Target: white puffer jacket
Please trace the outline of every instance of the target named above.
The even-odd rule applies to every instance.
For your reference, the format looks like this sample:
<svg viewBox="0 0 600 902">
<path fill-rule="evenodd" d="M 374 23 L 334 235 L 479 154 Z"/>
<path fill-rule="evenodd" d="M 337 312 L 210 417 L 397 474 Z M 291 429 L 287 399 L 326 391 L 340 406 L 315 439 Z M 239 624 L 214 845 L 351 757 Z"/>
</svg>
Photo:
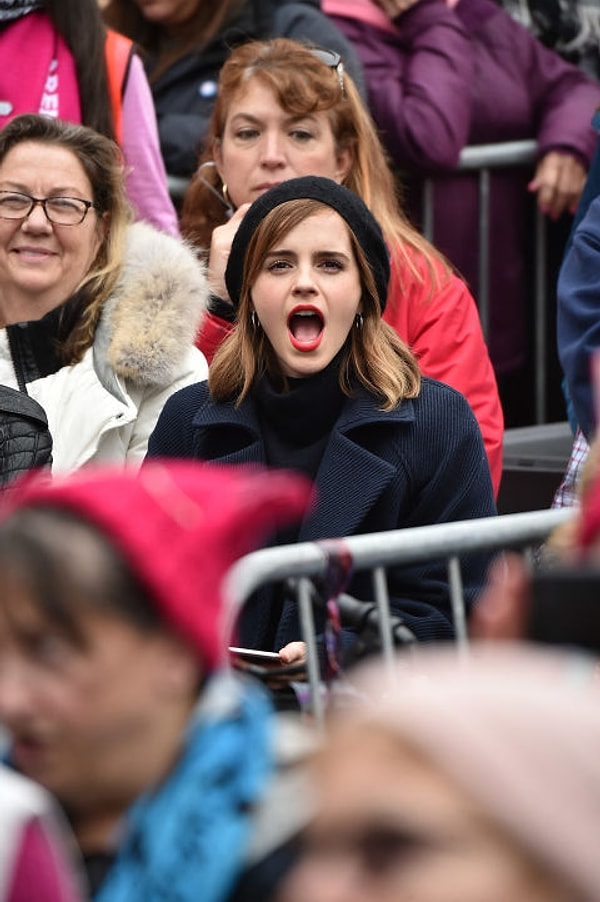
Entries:
<svg viewBox="0 0 600 902">
<path fill-rule="evenodd" d="M 209 297 L 205 269 L 188 246 L 144 223 L 136 223 L 129 228 L 123 272 L 114 292 L 104 308 L 92 345 L 80 362 L 72 366 L 59 366 L 54 372 L 32 380 L 25 374 L 26 390 L 45 409 L 53 442 L 53 471 L 72 471 L 92 462 L 120 462 L 140 465 L 145 455 L 149 436 L 167 398 L 183 386 L 206 379 L 208 371 L 206 360 L 194 344 L 198 324 Z M 0 341 L 1 369 L 4 383 L 7 364 L 12 365 L 16 384 L 23 381 L 23 373 L 16 379 L 22 356 L 12 353 L 10 334 L 8 340 Z"/>
</svg>

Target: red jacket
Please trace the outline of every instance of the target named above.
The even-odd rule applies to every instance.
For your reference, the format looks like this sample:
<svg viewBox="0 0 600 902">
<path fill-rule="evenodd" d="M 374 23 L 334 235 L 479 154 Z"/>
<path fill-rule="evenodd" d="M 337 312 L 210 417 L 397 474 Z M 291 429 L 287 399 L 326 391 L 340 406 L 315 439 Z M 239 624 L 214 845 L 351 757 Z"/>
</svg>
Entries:
<svg viewBox="0 0 600 902">
<path fill-rule="evenodd" d="M 502 471 L 503 414 L 494 373 L 482 331 L 477 307 L 464 282 L 454 274 L 446 275 L 439 263 L 439 287 L 428 296 L 431 283 L 424 260 L 417 258 L 417 265 L 423 275 L 423 282 L 419 281 L 407 268 L 403 267 L 402 287 L 396 267 L 393 263 L 387 303 L 383 318 L 410 347 L 417 357 L 424 374 L 450 385 L 465 396 L 478 420 L 486 448 L 495 494 L 498 493 Z M 196 344 L 210 362 L 217 348 L 233 328 L 232 324 L 208 312 L 201 325 Z"/>
</svg>

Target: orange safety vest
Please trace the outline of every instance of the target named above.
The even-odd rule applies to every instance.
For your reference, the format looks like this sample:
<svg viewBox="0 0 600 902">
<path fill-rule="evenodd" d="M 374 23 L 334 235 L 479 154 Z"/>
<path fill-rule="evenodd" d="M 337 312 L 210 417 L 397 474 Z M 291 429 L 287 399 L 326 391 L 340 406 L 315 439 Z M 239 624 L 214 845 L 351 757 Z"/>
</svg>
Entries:
<svg viewBox="0 0 600 902">
<path fill-rule="evenodd" d="M 107 68 L 110 100 L 112 109 L 115 134 L 118 143 L 122 144 L 123 95 L 125 88 L 131 59 L 133 52 L 133 42 L 128 38 L 108 28 L 105 43 L 105 56 Z"/>
</svg>

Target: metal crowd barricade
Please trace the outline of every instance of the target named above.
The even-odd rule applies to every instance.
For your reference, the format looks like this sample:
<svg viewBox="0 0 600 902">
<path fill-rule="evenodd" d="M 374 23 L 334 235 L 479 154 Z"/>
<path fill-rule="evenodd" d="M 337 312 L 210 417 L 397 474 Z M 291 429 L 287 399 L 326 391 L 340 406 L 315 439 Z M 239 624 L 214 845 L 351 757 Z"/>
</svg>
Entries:
<svg viewBox="0 0 600 902">
<path fill-rule="evenodd" d="M 478 173 L 479 189 L 479 252 L 478 269 L 479 289 L 477 299 L 484 336 L 488 339 L 490 316 L 489 300 L 490 290 L 490 219 L 489 215 L 490 193 L 490 174 L 493 169 L 519 167 L 535 164 L 537 153 L 537 144 L 535 140 L 522 140 L 464 147 L 461 153 L 457 169 L 461 171 Z M 545 354 L 547 319 L 546 310 L 546 231 L 544 218 L 536 204 L 534 229 L 535 259 L 534 296 L 535 418 L 537 424 L 545 422 L 547 369 Z M 425 180 L 423 188 L 423 232 L 428 239 L 435 243 L 434 223 L 434 178 Z"/>
<path fill-rule="evenodd" d="M 318 657 L 312 603 L 312 579 L 326 577 L 333 555 L 350 555 L 353 572 L 371 570 L 374 596 L 378 612 L 383 656 L 391 674 L 394 662 L 394 646 L 390 625 L 390 609 L 385 568 L 446 558 L 453 615 L 459 652 L 465 653 L 467 648 L 466 618 L 461 576 L 460 559 L 464 554 L 511 548 L 528 548 L 544 540 L 553 529 L 573 517 L 573 509 L 563 508 L 530 512 L 404 529 L 262 549 L 240 558 L 231 568 L 224 583 L 227 618 L 224 628 L 228 641 L 232 634 L 235 622 L 244 604 L 256 590 L 265 585 L 295 578 L 297 587 L 296 595 L 303 638 L 307 645 L 307 672 L 312 710 L 317 723 L 323 723 L 324 703 L 321 695 Z"/>
</svg>

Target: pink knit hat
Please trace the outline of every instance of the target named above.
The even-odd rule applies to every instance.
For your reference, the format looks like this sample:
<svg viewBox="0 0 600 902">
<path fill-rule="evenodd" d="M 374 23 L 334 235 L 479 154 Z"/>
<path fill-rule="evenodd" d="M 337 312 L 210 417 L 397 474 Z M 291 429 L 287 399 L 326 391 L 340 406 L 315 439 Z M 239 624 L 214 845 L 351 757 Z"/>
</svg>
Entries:
<svg viewBox="0 0 600 902">
<path fill-rule="evenodd" d="M 600 687 L 593 660 L 573 654 L 502 642 L 473 645 L 468 660 L 459 659 L 455 649 L 422 649 L 414 659 L 403 659 L 396 686 L 391 690 L 388 675 L 379 665 L 367 667 L 356 683 L 362 694 L 353 710 L 341 713 L 366 730 L 377 724 L 415 747 L 480 806 L 480 810 L 555 874 L 578 891 L 577 899 L 600 900 L 600 856 L 598 852 L 598 827 L 600 823 Z"/>
<path fill-rule="evenodd" d="M 99 528 L 115 545 L 168 621 L 198 649 L 207 670 L 213 669 L 225 658 L 226 644 L 222 635 L 223 619 L 221 585 L 227 570 L 236 559 L 259 546 L 269 533 L 300 519 L 309 504 L 312 489 L 308 481 L 298 475 L 255 468 L 215 466 L 188 461 L 150 461 L 139 472 L 116 467 L 83 469 L 68 476 L 49 479 L 33 475 L 18 483 L 2 511 L 2 518 L 23 507 L 40 506 L 67 509 Z"/>
</svg>

